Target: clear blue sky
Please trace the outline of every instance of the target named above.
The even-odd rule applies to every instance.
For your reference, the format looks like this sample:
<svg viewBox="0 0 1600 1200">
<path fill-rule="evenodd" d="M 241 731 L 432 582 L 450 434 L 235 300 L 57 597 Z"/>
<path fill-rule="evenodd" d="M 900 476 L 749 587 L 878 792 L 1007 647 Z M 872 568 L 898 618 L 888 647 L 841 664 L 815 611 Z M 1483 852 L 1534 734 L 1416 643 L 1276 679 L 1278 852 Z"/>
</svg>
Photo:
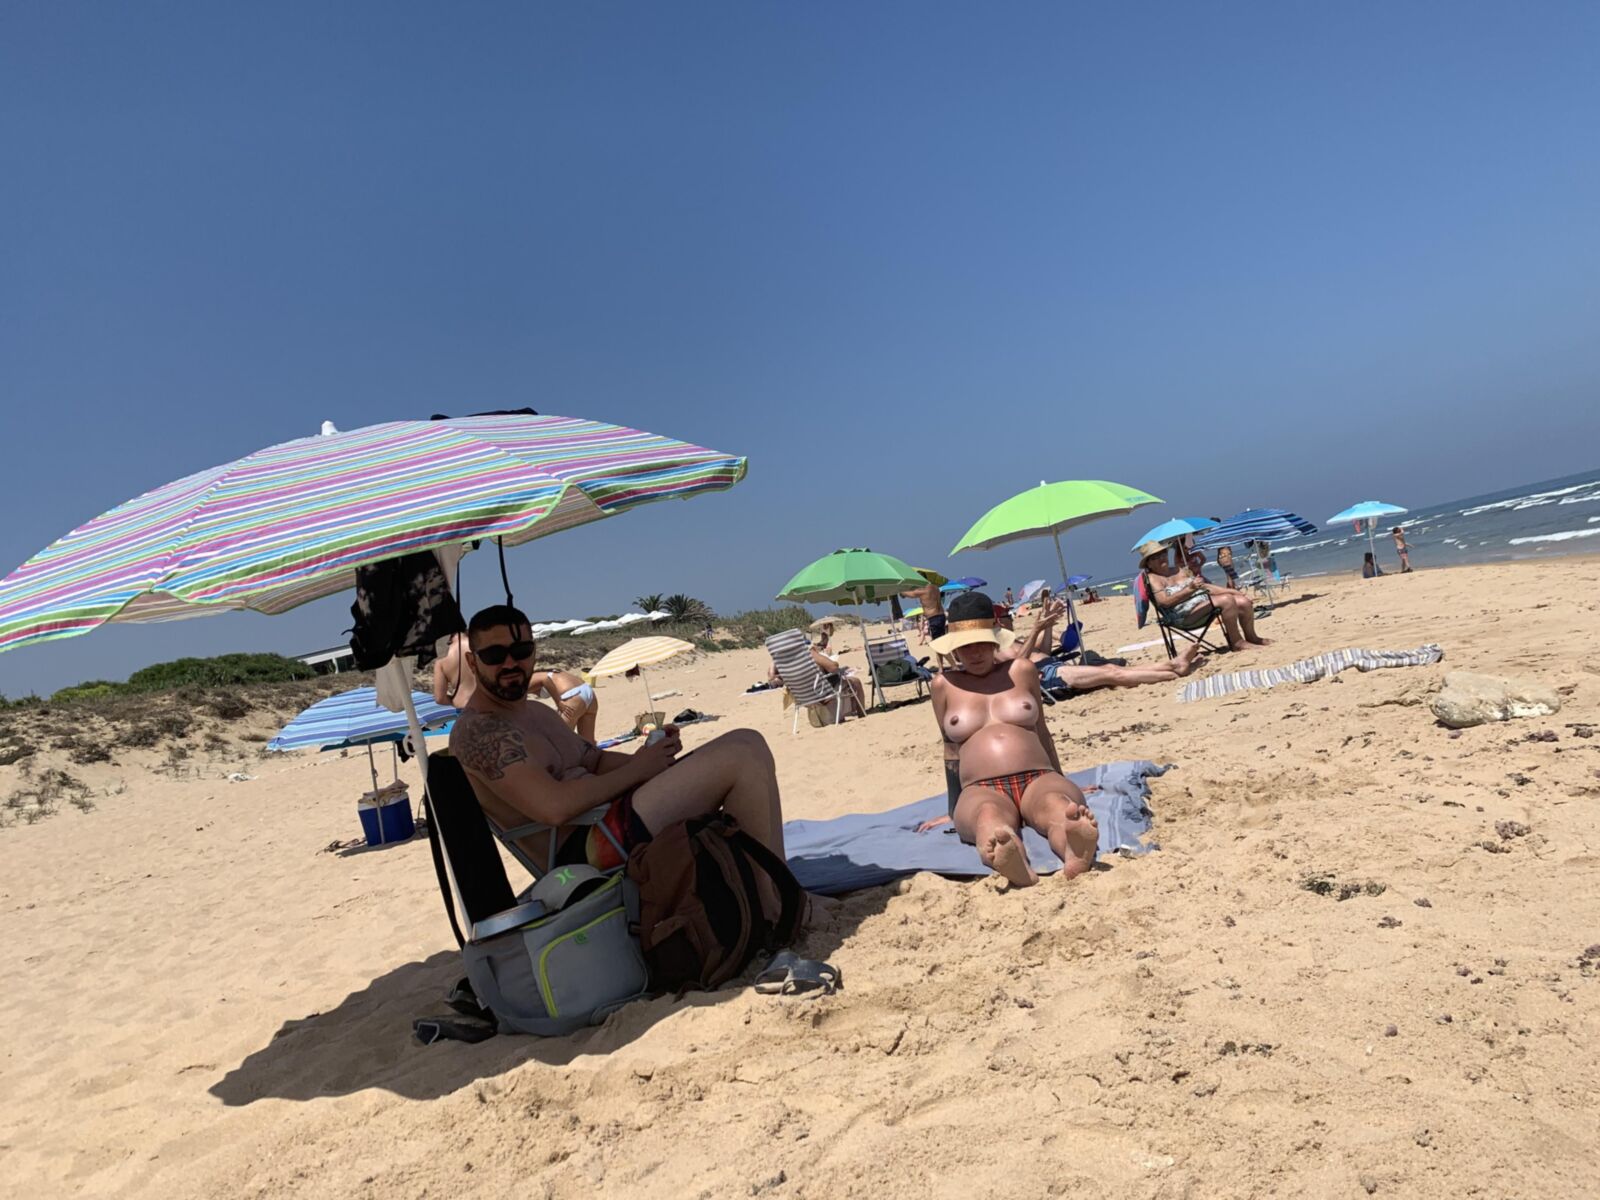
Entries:
<svg viewBox="0 0 1600 1200">
<path fill-rule="evenodd" d="M 1600 405 L 1600 7 L 1592 4 L 1168 5 L 385 3 L 9 5 L 0 19 L 0 393 L 5 401 L 0 572 L 133 493 L 319 427 L 518 405 L 636 425 L 750 456 L 749 480 L 731 493 L 640 512 L 519 549 L 512 560 L 517 598 L 540 616 L 617 611 L 643 590 L 689 591 L 728 611 L 765 602 L 798 566 L 839 545 L 864 545 L 1005 584 L 1048 573 L 1046 542 L 946 561 L 945 553 L 982 510 L 1042 478 L 1103 477 L 1148 488 L 1173 503 L 1071 535 L 1071 567 L 1104 575 L 1126 570 L 1128 541 L 1162 516 L 1281 503 L 1317 519 L 1369 495 L 1415 506 L 1596 466 Z M 0 657 L 0 691 L 16 696 L 186 653 L 307 648 L 341 641 L 347 597 L 276 618 L 244 614 L 159 626 L 122 626 Z M 488 556 L 479 556 L 466 606 L 492 599 Z"/>
</svg>

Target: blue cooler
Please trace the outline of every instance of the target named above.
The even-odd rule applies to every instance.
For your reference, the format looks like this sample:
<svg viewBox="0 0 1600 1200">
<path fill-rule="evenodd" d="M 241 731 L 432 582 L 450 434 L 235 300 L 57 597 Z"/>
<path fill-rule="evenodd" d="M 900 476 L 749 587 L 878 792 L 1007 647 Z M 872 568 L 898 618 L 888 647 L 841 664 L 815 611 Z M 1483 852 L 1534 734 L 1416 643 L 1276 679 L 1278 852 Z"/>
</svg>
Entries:
<svg viewBox="0 0 1600 1200">
<path fill-rule="evenodd" d="M 414 835 L 415 829 L 409 796 L 404 783 L 395 783 L 379 791 L 366 793 L 358 802 L 358 811 L 367 844 L 377 846 L 409 839 Z"/>
</svg>

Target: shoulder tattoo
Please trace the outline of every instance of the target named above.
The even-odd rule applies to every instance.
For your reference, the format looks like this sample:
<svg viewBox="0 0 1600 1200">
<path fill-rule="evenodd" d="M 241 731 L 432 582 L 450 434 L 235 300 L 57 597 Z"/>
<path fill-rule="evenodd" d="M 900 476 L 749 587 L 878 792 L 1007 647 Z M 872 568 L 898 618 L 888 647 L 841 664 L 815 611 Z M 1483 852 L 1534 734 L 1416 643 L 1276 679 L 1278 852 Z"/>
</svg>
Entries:
<svg viewBox="0 0 1600 1200">
<path fill-rule="evenodd" d="M 471 720 L 458 720 L 451 741 L 451 748 L 465 769 L 487 780 L 501 780 L 508 766 L 527 760 L 528 754 L 522 734 L 509 722 L 498 716 L 475 715 Z"/>
</svg>

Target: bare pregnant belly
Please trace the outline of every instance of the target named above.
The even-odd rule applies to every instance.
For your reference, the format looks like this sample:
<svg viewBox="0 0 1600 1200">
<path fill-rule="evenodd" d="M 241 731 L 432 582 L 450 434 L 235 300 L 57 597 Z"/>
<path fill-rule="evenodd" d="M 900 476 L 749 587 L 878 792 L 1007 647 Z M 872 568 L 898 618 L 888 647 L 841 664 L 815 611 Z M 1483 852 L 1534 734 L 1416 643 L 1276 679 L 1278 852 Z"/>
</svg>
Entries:
<svg viewBox="0 0 1600 1200">
<path fill-rule="evenodd" d="M 1053 770 L 1049 759 L 1035 732 L 1005 722 L 997 722 L 980 729 L 960 746 L 960 777 L 963 785 L 1029 770 Z"/>
</svg>

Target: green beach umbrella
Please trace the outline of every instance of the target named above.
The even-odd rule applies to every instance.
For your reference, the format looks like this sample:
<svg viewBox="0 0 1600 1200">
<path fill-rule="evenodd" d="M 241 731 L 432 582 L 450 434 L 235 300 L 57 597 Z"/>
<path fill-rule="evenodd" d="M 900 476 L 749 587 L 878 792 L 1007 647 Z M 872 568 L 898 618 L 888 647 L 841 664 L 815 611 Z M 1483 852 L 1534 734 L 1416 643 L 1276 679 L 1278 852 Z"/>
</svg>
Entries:
<svg viewBox="0 0 1600 1200">
<path fill-rule="evenodd" d="M 1159 497 L 1125 485 L 1101 480 L 1075 480 L 1040 484 L 997 505 L 982 516 L 952 550 L 951 555 L 965 550 L 988 549 L 1030 537 L 1052 536 L 1062 577 L 1068 576 L 1059 534 L 1089 521 L 1126 514 L 1145 505 L 1164 503 Z M 1068 596 L 1069 622 L 1076 622 L 1070 595 Z"/>
<path fill-rule="evenodd" d="M 927 579 L 899 558 L 865 549 L 840 549 L 811 563 L 795 575 L 778 594 L 777 599 L 803 603 L 831 603 L 856 605 L 881 602 L 892 596 L 927 585 Z M 883 696 L 869 652 L 868 664 L 877 703 L 883 703 Z M 860 618 L 864 647 L 867 639 L 865 618 L 863 613 Z"/>
</svg>

